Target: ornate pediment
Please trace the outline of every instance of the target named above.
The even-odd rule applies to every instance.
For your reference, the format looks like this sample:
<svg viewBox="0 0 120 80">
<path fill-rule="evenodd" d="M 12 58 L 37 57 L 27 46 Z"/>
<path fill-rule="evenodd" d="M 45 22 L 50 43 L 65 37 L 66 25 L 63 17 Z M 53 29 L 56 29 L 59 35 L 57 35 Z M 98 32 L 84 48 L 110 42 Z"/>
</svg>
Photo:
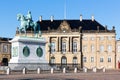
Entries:
<svg viewBox="0 0 120 80">
<path fill-rule="evenodd" d="M 71 30 L 70 26 L 67 21 L 63 21 L 60 25 L 58 29 L 60 32 L 70 32 Z"/>
</svg>

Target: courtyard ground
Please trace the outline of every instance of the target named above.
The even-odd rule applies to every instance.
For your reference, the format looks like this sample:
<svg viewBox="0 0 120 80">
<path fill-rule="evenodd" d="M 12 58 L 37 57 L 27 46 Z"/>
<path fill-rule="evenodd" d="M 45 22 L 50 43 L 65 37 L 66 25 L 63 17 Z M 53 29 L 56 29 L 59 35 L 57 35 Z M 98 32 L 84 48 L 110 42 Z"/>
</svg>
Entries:
<svg viewBox="0 0 120 80">
<path fill-rule="evenodd" d="M 77 73 L 52 73 L 54 74 L 49 73 L 35 74 L 20 74 L 22 73 L 16 74 L 9 74 L 11 75 L 1 74 L 0 76 L 0 80 L 120 80 L 120 71 L 118 70 L 112 70 L 110 71 L 106 71 L 105 73 L 101 72 L 95 72 L 97 73 L 92 72 L 84 73 L 85 72 Z"/>
</svg>

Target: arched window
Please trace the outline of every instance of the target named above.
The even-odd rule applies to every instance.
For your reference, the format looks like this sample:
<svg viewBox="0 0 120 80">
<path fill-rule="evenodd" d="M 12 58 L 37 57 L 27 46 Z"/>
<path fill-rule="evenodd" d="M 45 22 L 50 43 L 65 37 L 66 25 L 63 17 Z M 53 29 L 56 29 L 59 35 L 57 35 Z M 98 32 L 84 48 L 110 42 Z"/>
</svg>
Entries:
<svg viewBox="0 0 120 80">
<path fill-rule="evenodd" d="M 55 57 L 51 57 L 50 63 L 53 64 L 55 64 Z"/>
<path fill-rule="evenodd" d="M 36 53 L 38 57 L 42 57 L 43 55 L 43 51 L 41 47 L 38 47 L 36 51 Z"/>
<path fill-rule="evenodd" d="M 77 57 L 73 57 L 73 64 L 77 64 Z"/>
<path fill-rule="evenodd" d="M 62 65 L 66 65 L 67 63 L 67 59 L 64 55 L 61 59 L 61 63 Z"/>
<path fill-rule="evenodd" d="M 26 58 L 27 57 L 30 55 L 30 51 L 28 47 L 26 45 L 23 49 L 23 54 Z"/>
</svg>

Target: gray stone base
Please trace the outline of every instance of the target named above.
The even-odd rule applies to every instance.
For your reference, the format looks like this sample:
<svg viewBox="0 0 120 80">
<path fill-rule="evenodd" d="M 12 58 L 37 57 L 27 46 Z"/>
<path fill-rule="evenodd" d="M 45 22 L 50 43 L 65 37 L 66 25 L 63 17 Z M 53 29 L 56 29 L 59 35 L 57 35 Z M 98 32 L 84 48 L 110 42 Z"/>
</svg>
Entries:
<svg viewBox="0 0 120 80">
<path fill-rule="evenodd" d="M 28 70 L 37 70 L 37 68 L 40 68 L 42 70 L 50 70 L 51 68 L 49 64 L 47 63 L 9 63 L 9 65 L 7 66 L 9 66 L 11 70 L 23 70 L 21 69 L 26 68 Z"/>
</svg>

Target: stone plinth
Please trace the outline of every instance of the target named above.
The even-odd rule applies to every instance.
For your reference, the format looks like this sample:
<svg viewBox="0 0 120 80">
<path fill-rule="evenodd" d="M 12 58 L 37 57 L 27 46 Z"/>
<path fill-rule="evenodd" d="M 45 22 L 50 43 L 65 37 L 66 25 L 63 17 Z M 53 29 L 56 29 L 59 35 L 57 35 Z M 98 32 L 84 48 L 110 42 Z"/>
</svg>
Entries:
<svg viewBox="0 0 120 80">
<path fill-rule="evenodd" d="M 36 37 L 31 37 L 19 36 L 14 37 L 16 38 L 12 38 L 14 39 L 10 41 L 12 44 L 12 57 L 9 63 L 9 67 L 12 69 L 19 70 L 17 69 L 21 69 L 25 67 L 28 69 L 33 70 L 33 69 L 37 69 L 38 67 L 43 68 L 47 67 L 49 66 L 47 61 L 45 57 L 46 56 L 45 47 L 46 42 L 45 38 L 39 37 L 40 38 Z M 41 65 L 44 64 L 46 65 Z"/>
</svg>

